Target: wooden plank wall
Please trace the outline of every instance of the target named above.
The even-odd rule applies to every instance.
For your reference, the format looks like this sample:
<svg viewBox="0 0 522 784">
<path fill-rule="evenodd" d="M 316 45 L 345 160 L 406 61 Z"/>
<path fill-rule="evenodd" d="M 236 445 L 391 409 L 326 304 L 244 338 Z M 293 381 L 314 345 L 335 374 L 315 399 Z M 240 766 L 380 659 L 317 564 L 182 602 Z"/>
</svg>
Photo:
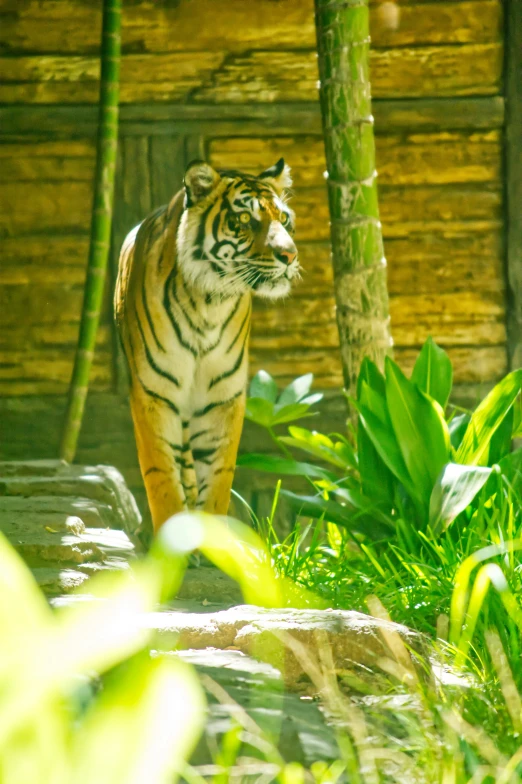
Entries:
<svg viewBox="0 0 522 784">
<path fill-rule="evenodd" d="M 259 170 L 284 155 L 294 171 L 297 238 L 306 275 L 292 298 L 280 304 L 258 303 L 252 338 L 252 370 L 264 367 L 283 380 L 313 369 L 319 386 L 333 391 L 341 385 L 329 252 L 329 231 L 317 82 L 313 0 L 134 0 L 124 4 L 121 130 L 113 259 L 125 233 L 153 207 L 165 202 L 177 188 L 186 162 L 205 155 L 214 165 Z M 382 0 L 371 0 L 371 65 L 382 219 L 389 270 L 392 324 L 397 356 L 406 368 L 429 333 L 449 351 L 461 392 L 468 400 L 507 371 L 505 258 L 503 29 L 502 0 L 400 0 L 398 25 L 394 28 Z M 80 312 L 92 193 L 101 1 L 79 0 L 0 0 L 0 397 L 0 414 L 17 429 L 41 421 L 46 405 L 54 423 L 69 380 Z M 124 440 L 105 423 L 112 392 L 118 412 L 124 383 L 113 336 L 109 289 L 93 376 L 92 411 L 83 454 L 125 467 L 135 464 L 127 427 Z M 3 441 L 2 455 L 20 455 L 29 445 L 21 434 L 18 445 Z M 41 450 L 51 454 L 57 441 L 53 432 Z M 115 445 L 101 445 L 101 433 Z"/>
<path fill-rule="evenodd" d="M 381 3 L 372 4 L 372 83 L 375 100 L 406 99 L 405 122 L 394 132 L 379 124 L 377 149 L 382 217 L 389 268 L 392 326 L 398 356 L 408 367 L 417 348 L 429 333 L 449 349 L 461 383 L 489 382 L 503 374 L 507 368 L 502 193 L 502 131 L 489 97 L 502 93 L 502 6 L 500 0 L 416 2 L 401 2 L 397 30 L 390 29 Z M 259 306 L 252 337 L 253 368 L 265 367 L 284 379 L 313 368 L 322 387 L 338 387 L 341 381 L 329 263 L 327 206 L 323 175 L 325 168 L 320 130 L 289 122 L 280 136 L 268 135 L 262 121 L 247 138 L 240 130 L 244 105 L 263 104 L 278 105 L 314 106 L 318 97 L 312 0 L 258 0 L 251 8 L 236 0 L 183 0 L 179 2 L 135 2 L 125 5 L 123 33 L 122 102 L 137 110 L 147 103 L 149 116 L 123 140 L 116 241 L 153 206 L 165 200 L 178 185 L 182 169 L 192 150 L 205 154 L 216 165 L 261 169 L 284 153 L 295 173 L 299 244 L 306 276 L 294 298 L 281 305 Z M 92 130 L 75 123 L 76 106 L 97 102 L 100 8 L 83 0 L 0 0 L 0 99 L 6 120 L 0 146 L 0 233 L 5 237 L 0 287 L 0 322 L 4 338 L 0 344 L 0 395 L 48 394 L 66 391 L 80 310 L 94 161 Z M 237 118 L 215 136 L 208 127 L 185 134 L 149 109 L 175 103 L 213 109 L 237 107 Z M 110 390 L 113 380 L 108 296 L 93 380 L 93 388 Z M 425 100 L 455 99 L 456 129 L 444 117 L 448 101 L 432 107 L 431 128 L 416 128 Z M 482 97 L 482 118 L 459 116 L 459 103 L 465 96 Z M 73 103 L 60 130 L 59 114 L 50 132 L 40 122 Z M 31 126 L 21 131 L 12 119 L 31 107 Z"/>
</svg>

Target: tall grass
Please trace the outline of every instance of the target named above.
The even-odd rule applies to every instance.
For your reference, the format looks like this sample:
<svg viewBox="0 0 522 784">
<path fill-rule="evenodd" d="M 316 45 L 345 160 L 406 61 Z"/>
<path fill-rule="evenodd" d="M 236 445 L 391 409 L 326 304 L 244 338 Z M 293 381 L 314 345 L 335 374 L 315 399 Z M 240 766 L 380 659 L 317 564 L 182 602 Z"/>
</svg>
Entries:
<svg viewBox="0 0 522 784">
<path fill-rule="evenodd" d="M 349 673 L 350 699 L 358 704 L 368 728 L 366 734 L 384 747 L 409 755 L 400 774 L 378 765 L 367 779 L 358 767 L 359 781 L 518 782 L 521 767 L 522 619 L 522 509 L 522 451 L 510 452 L 511 438 L 520 435 L 520 372 L 511 374 L 471 413 L 446 405 L 451 387 L 451 367 L 445 354 L 431 341 L 422 350 L 410 381 L 389 361 L 385 378 L 368 362 L 363 369 L 357 406 L 360 413 L 357 437 L 351 443 L 335 434 L 329 436 L 293 426 L 287 435 L 272 432 L 273 441 L 285 445 L 284 459 L 277 468 L 268 456 L 252 455 L 243 464 L 282 476 L 276 485 L 270 517 L 253 521 L 267 542 L 276 569 L 321 596 L 330 606 L 363 611 L 379 606 L 394 620 L 426 634 L 450 682 L 411 693 L 397 677 L 383 681 L 361 678 L 359 673 Z M 295 509 L 295 523 L 289 535 L 282 539 L 273 520 L 282 495 Z M 313 492 L 309 496 L 284 492 L 284 476 L 297 474 L 306 478 Z M 313 456 L 307 464 L 298 463 L 293 456 L 294 448 Z M 386 695 L 395 706 L 386 722 L 382 708 Z M 399 696 L 412 698 L 396 711 Z M 376 682 L 383 687 L 378 694 L 374 692 Z"/>
</svg>

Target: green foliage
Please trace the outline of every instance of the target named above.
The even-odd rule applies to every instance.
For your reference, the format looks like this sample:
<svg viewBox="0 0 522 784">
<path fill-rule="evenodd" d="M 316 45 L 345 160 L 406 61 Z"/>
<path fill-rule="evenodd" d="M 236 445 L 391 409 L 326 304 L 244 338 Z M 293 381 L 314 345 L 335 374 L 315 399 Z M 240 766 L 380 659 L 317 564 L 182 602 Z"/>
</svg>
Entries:
<svg viewBox="0 0 522 784">
<path fill-rule="evenodd" d="M 246 780 L 255 768 L 267 783 L 358 781 L 425 784 L 484 781 L 512 783 L 519 761 L 517 734 L 522 728 L 520 651 L 513 656 L 513 632 L 522 630 L 522 613 L 517 595 L 522 578 L 513 557 L 522 547 L 522 519 L 510 523 L 508 496 L 502 509 L 479 507 L 473 533 L 452 542 L 448 536 L 437 545 L 419 532 L 411 554 L 391 542 L 389 563 L 373 542 L 351 550 L 344 530 L 331 523 L 325 524 L 326 546 L 322 544 L 318 526 L 295 530 L 288 545 L 277 541 L 272 527 L 265 532 L 271 552 L 256 533 L 237 521 L 200 514 L 179 515 L 163 528 L 149 557 L 124 574 L 91 581 L 94 601 L 54 613 L 48 608 L 27 569 L 5 541 L 0 538 L 0 616 L 6 644 L 0 650 L 0 780 L 9 784 L 28 781 L 89 784 L 93 782 L 171 784 L 181 777 L 190 784 Z M 142 618 L 179 584 L 187 554 L 195 547 L 241 583 L 247 601 L 268 606 L 320 607 L 322 602 L 290 579 L 314 576 L 316 591 L 328 581 L 345 592 L 342 601 L 353 609 L 359 606 L 345 586 L 349 579 L 361 598 L 360 607 L 385 620 L 387 613 L 374 594 L 382 594 L 396 616 L 402 600 L 403 619 L 413 626 L 423 615 L 421 596 L 430 597 L 438 612 L 443 611 L 454 583 L 449 573 L 463 552 L 474 550 L 457 571 L 451 612 L 450 643 L 437 653 L 444 667 L 467 663 L 474 648 L 485 661 L 480 692 L 469 680 L 438 681 L 422 674 L 432 666 L 422 654 L 408 651 L 400 637 L 390 629 L 384 638 L 388 655 L 378 660 L 372 677 L 355 663 L 335 673 L 327 648 L 307 649 L 305 659 L 313 690 L 319 693 L 328 713 L 339 721 L 337 736 L 339 759 L 317 760 L 306 770 L 301 763 L 283 758 L 274 743 L 242 707 L 234 705 L 235 723 L 216 746 L 213 766 L 193 770 L 186 763 L 202 727 L 205 703 L 195 673 L 175 658 L 148 654 L 155 641 Z M 490 585 L 508 619 L 498 618 L 503 633 L 483 631 Z M 512 535 L 513 542 L 476 550 L 476 543 L 496 531 L 499 536 Z M 103 689 L 97 694 L 89 685 L 93 669 L 103 676 Z M 487 480 L 499 491 L 506 485 L 502 473 L 493 471 Z M 438 580 L 448 587 L 431 597 Z M 245 755 L 246 747 L 257 750 L 254 758 Z"/>
<path fill-rule="evenodd" d="M 259 533 L 236 521 L 197 513 L 178 516 L 162 529 L 148 557 L 122 574 L 93 578 L 88 587 L 93 600 L 52 612 L 19 557 L 0 536 L 0 621 L 4 644 L 0 648 L 0 776 L 2 784 L 36 781 L 46 784 L 171 783 L 182 777 L 190 784 L 203 784 L 212 774 L 186 766 L 204 721 L 205 701 L 195 672 L 173 656 L 150 656 L 156 640 L 142 617 L 178 590 L 189 553 L 196 549 L 240 584 L 246 602 L 270 608 L 338 606 L 394 619 L 433 637 L 442 671 L 449 670 L 450 680 L 422 677 L 432 667 L 427 655 L 409 652 L 396 634 L 385 637 L 390 656 L 379 659 L 371 677 L 355 664 L 335 673 L 328 650 L 306 651 L 307 672 L 329 715 L 339 718 L 339 760 L 318 761 L 307 770 L 282 754 L 242 708 L 234 706 L 235 722 L 215 748 L 213 781 L 242 780 L 254 760 L 243 756 L 246 747 L 257 749 L 255 763 L 265 780 L 285 783 L 350 781 L 369 784 L 380 781 L 425 783 L 520 782 L 522 715 L 522 450 L 510 452 L 511 438 L 521 430 L 518 397 L 522 374 L 509 374 L 473 412 L 454 414 L 448 401 L 452 377 L 446 354 L 431 341 L 422 350 L 410 380 L 389 360 L 384 375 L 367 359 L 363 364 L 357 390 L 358 427 L 354 440 L 335 433 L 326 435 L 293 425 L 278 434 L 273 428 L 312 413 L 311 375 L 298 379 L 279 394 L 274 380 L 261 372 L 252 384 L 249 410 L 278 446 L 282 455 L 253 454 L 242 457 L 242 466 L 303 479 L 307 491 L 282 491 L 278 482 L 269 519 L 255 521 Z M 298 518 L 287 539 L 277 537 L 273 520 L 281 498 Z M 93 687 L 92 674 L 101 676 L 102 690 Z M 294 451 L 308 456 L 307 463 L 294 458 Z"/>
<path fill-rule="evenodd" d="M 477 494 L 489 478 L 492 469 L 488 468 L 462 465 L 454 463 L 448 463 L 442 470 L 434 486 L 430 496 L 429 522 L 432 532 L 436 535 L 442 530 L 447 528 L 452 521 L 469 506 Z"/>
<path fill-rule="evenodd" d="M 384 375 L 368 358 L 363 361 L 354 403 L 358 412 L 357 449 L 345 438 L 337 434 L 328 435 L 293 426 L 286 435 L 274 433 L 274 427 L 291 417 L 310 416 L 309 408 L 316 400 L 310 395 L 311 375 L 298 379 L 279 395 L 274 379 L 262 372 L 252 381 L 251 392 L 259 396 L 246 401 L 251 420 L 267 429 L 272 439 L 285 454 L 281 459 L 258 454 L 241 456 L 239 465 L 287 476 L 302 476 L 312 483 L 316 493 L 301 496 L 302 515 L 327 520 L 374 539 L 382 536 L 384 532 L 410 526 L 439 535 L 472 505 L 491 473 L 491 466 L 502 462 L 509 454 L 512 438 L 520 424 L 514 405 L 522 385 L 522 370 L 511 373 L 495 387 L 473 413 L 454 414 L 451 409 L 445 414 L 452 384 L 452 368 L 447 354 L 430 338 L 421 350 L 409 380 L 392 359 L 386 358 Z M 289 447 L 306 452 L 321 463 L 303 463 L 294 459 Z M 299 494 L 286 495 L 295 511 L 299 512 Z M 335 469 L 325 471 L 321 464 L 327 463 Z M 292 402 L 280 409 L 280 405 L 287 400 Z"/>
<path fill-rule="evenodd" d="M 94 577 L 89 584 L 89 601 L 74 602 L 70 608 L 52 612 L 29 571 L 5 539 L 0 534 L 0 619 L 3 643 L 0 649 L 0 779 L 3 784 L 34 782 L 41 784 L 175 784 L 202 731 L 205 714 L 205 696 L 193 670 L 179 659 L 169 656 L 150 657 L 150 649 L 154 647 L 154 633 L 143 619 L 179 587 L 188 554 L 197 548 L 241 585 L 246 602 L 267 607 L 322 607 L 324 602 L 273 569 L 269 552 L 259 536 L 241 522 L 203 514 L 179 515 L 162 528 L 149 556 L 122 573 Z M 103 676 L 103 689 L 95 695 L 90 678 Z"/>
<path fill-rule="evenodd" d="M 513 406 L 522 386 L 522 370 L 518 370 L 511 373 L 497 384 L 472 415 L 456 455 L 457 462 L 476 465 L 490 465 L 490 450 L 492 446 L 493 440 L 501 428 L 508 424 L 507 432 L 503 433 L 494 455 L 496 462 L 507 453 L 511 442 L 513 426 Z"/>
<path fill-rule="evenodd" d="M 0 777 L 3 784 L 38 783 L 116 784 L 173 782 L 198 738 L 203 722 L 204 698 L 193 671 L 177 659 L 153 659 L 142 655 L 152 634 L 139 622 L 145 612 L 153 610 L 161 592 L 161 575 L 148 561 L 137 565 L 129 572 L 92 579 L 92 600 L 55 613 L 51 612 L 28 570 L 4 538 L 0 534 L 0 613 L 3 641 L 0 651 Z M 100 697 L 91 699 L 85 711 L 79 714 L 76 705 L 81 688 L 95 672 L 99 675 L 110 672 Z M 170 568 L 180 574 L 180 559 L 171 559 Z"/>
<path fill-rule="evenodd" d="M 283 390 L 279 396 L 277 385 L 273 378 L 265 371 L 260 371 L 253 379 L 250 385 L 245 415 L 247 419 L 268 429 L 272 428 L 277 425 L 290 422 L 312 415 L 309 410 L 312 405 L 322 399 L 322 394 L 309 394 L 314 376 L 310 373 L 296 379 Z"/>
<path fill-rule="evenodd" d="M 392 709 L 385 729 L 366 713 L 359 715 L 359 732 L 365 721 L 372 738 L 382 733 L 381 747 L 406 748 L 411 751 L 400 774 L 384 773 L 378 762 L 371 777 L 362 772 L 360 762 L 347 767 L 354 781 L 385 781 L 519 782 L 521 773 L 522 691 L 522 449 L 511 451 L 512 439 L 522 435 L 520 397 L 522 370 L 507 375 L 471 413 L 450 406 L 451 365 L 444 351 L 430 340 L 422 349 L 409 380 L 392 361 L 387 359 L 384 375 L 367 359 L 362 365 L 355 402 L 358 418 L 355 447 L 342 452 L 342 438 L 293 427 L 275 437 L 290 475 L 291 448 L 312 455 L 308 465 L 327 465 L 337 480 L 317 478 L 309 468 L 304 476 L 308 491 L 277 491 L 276 498 L 285 498 L 298 519 L 288 537 L 280 540 L 273 525 L 274 509 L 269 521 L 256 521 L 270 545 L 277 569 L 325 597 L 330 605 L 366 611 L 369 592 L 377 596 L 394 620 L 425 632 L 438 642 L 440 655 L 455 674 L 463 668 L 473 674 L 465 686 L 439 687 L 435 694 L 422 688 L 414 700 L 427 711 L 422 721 L 407 708 L 402 715 Z M 355 671 L 347 675 L 351 690 L 372 696 L 374 709 L 379 699 Z M 398 695 L 398 683 L 387 685 L 380 694 Z M 352 735 L 350 749 L 358 749 Z"/>
<path fill-rule="evenodd" d="M 449 358 L 442 348 L 437 346 L 430 336 L 424 345 L 418 357 L 412 372 L 411 380 L 420 390 L 436 401 L 444 410 L 448 402 L 452 387 L 453 371 Z"/>
<path fill-rule="evenodd" d="M 347 467 L 353 468 L 357 468 L 357 460 L 352 446 L 346 438 L 338 434 L 334 434 L 335 442 L 328 436 L 315 432 L 311 432 L 304 428 L 294 427 L 288 429 L 289 437 L 282 436 L 279 440 L 283 443 L 300 449 L 339 468 L 343 469 Z"/>
</svg>

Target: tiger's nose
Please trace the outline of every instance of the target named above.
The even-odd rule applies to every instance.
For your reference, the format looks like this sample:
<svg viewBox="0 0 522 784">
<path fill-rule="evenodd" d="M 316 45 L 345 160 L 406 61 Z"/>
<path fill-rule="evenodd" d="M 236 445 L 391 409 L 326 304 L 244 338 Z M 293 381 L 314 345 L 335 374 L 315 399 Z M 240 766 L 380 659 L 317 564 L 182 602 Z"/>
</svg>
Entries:
<svg viewBox="0 0 522 784">
<path fill-rule="evenodd" d="M 296 251 L 286 250 L 280 250 L 275 252 L 274 254 L 277 259 L 289 266 L 296 257 L 297 254 Z"/>
</svg>

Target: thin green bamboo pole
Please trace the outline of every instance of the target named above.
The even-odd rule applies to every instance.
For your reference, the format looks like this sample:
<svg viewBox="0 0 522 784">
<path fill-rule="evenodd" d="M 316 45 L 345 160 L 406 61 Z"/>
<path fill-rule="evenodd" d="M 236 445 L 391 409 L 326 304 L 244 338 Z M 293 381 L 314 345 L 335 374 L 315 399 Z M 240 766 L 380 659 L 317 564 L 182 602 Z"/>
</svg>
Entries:
<svg viewBox="0 0 522 784">
<path fill-rule="evenodd" d="M 328 192 L 331 222 L 331 238 L 338 325 L 345 387 L 350 394 L 355 394 L 357 376 L 363 357 L 367 355 L 383 367 L 385 355 L 391 351 L 386 270 L 378 205 L 375 164 L 375 149 L 369 71 L 369 17 L 368 0 L 315 0 L 317 42 L 320 80 L 320 96 L 328 177 Z"/>
<path fill-rule="evenodd" d="M 101 69 L 97 158 L 89 256 L 79 336 L 73 372 L 69 390 L 68 406 L 60 446 L 60 457 L 70 462 L 74 459 L 83 417 L 102 304 L 110 244 L 118 133 L 119 83 L 121 40 L 121 0 L 104 0 L 101 53 Z"/>
</svg>

